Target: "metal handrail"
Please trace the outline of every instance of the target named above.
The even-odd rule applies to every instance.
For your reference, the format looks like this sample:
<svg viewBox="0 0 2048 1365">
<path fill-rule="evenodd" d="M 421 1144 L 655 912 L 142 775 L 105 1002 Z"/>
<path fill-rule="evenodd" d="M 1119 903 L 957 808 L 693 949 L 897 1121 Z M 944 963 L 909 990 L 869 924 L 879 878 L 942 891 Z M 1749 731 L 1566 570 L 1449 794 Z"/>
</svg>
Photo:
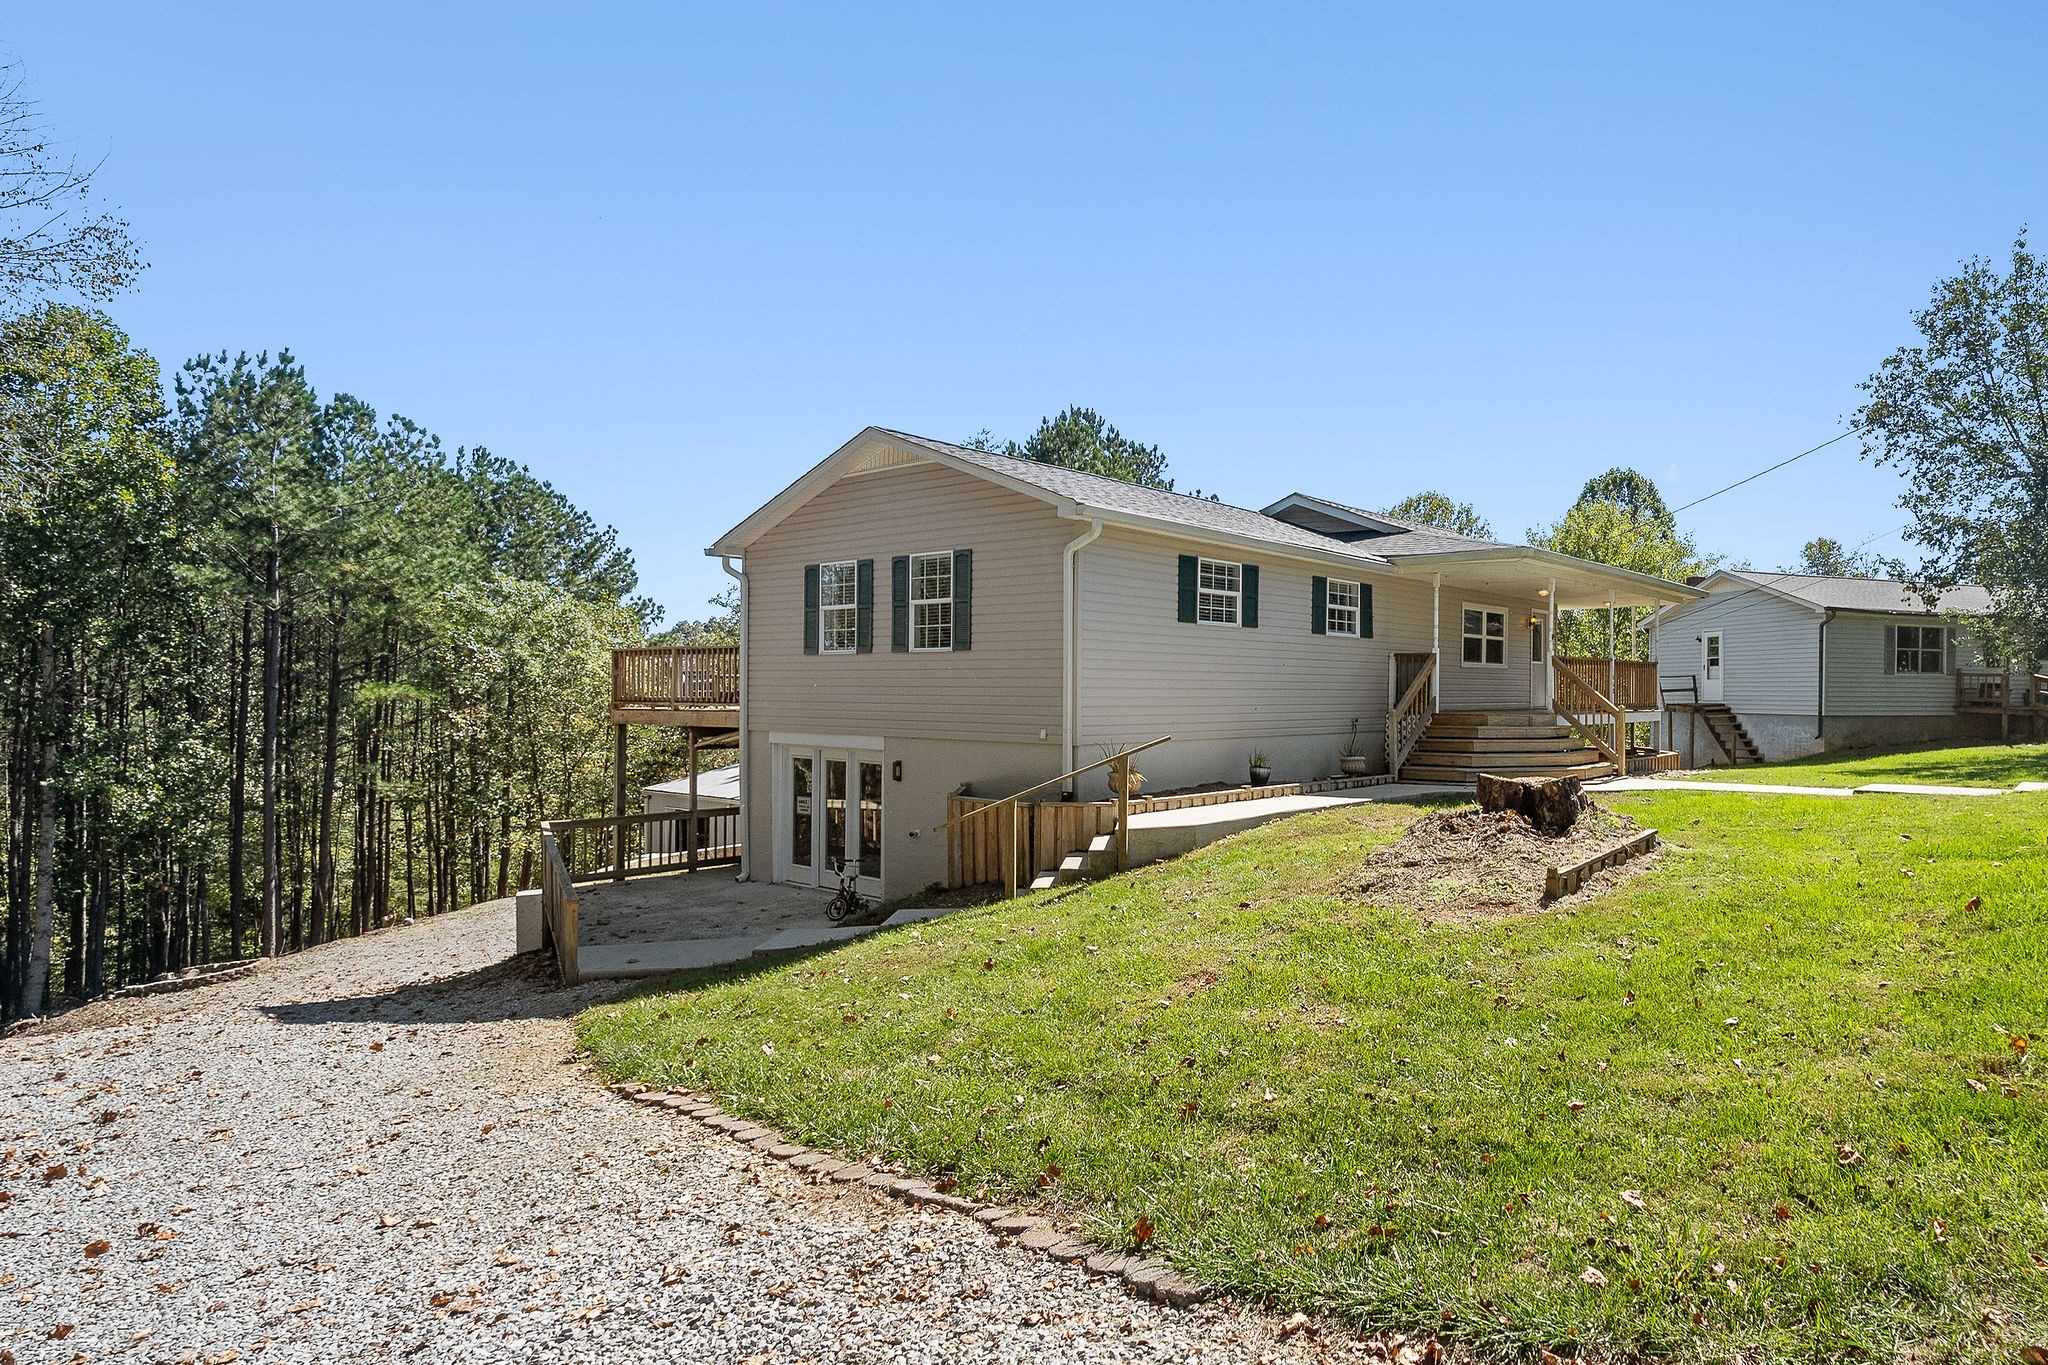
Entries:
<svg viewBox="0 0 2048 1365">
<path fill-rule="evenodd" d="M 1134 746 L 949 819 L 931 828 L 934 833 L 1007 807 L 1010 823 L 1010 841 L 1007 856 L 1003 858 L 1006 897 L 1015 898 L 1019 885 L 1018 860 L 1022 853 L 1019 820 L 1019 800 L 1099 768 L 1114 766 L 1120 769 L 1122 776 L 1118 792 L 1118 814 L 1115 843 L 1119 872 L 1128 868 L 1129 842 L 1130 761 L 1134 755 L 1170 741 L 1169 735 Z"/>
<path fill-rule="evenodd" d="M 1132 747 L 1023 790 L 933 826 L 931 832 L 939 832 L 953 825 L 975 818 L 1000 807 L 1098 768 L 1115 764 L 1136 754 L 1168 742 L 1172 736 L 1164 736 Z"/>
</svg>

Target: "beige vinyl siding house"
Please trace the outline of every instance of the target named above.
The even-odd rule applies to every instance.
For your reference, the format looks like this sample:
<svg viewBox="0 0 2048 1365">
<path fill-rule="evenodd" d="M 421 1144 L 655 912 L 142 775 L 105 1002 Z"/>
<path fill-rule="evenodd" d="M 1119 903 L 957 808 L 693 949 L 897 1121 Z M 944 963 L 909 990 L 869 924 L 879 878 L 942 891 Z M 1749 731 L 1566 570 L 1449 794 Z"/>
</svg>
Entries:
<svg viewBox="0 0 2048 1365">
<path fill-rule="evenodd" d="M 1277 782 L 1331 776 L 1355 718 L 1361 747 L 1383 768 L 1392 656 L 1440 657 L 1427 698 L 1434 712 L 1548 709 L 1553 678 L 1546 644 L 1555 607 L 1663 604 L 1693 596 L 1691 589 L 1523 547 L 1471 540 L 1298 494 L 1256 511 L 869 427 L 710 547 L 742 580 L 740 735 L 744 876 L 828 887 L 843 857 L 870 894 L 900 897 L 948 876 L 947 796 L 1005 796 L 1097 759 L 1101 746 L 1173 738 L 1144 758 L 1151 789 L 1246 780 L 1252 752 L 1266 753 Z M 1099 773 L 1078 784 L 1082 799 L 1102 793 Z"/>
<path fill-rule="evenodd" d="M 1701 700 L 1732 709 L 1767 760 L 1794 758 L 1830 750 L 1965 737 L 1985 732 L 1982 718 L 1958 710 L 1957 672 L 1982 666 L 1967 620 L 1988 607 L 1988 593 L 1970 586 L 1952 590 L 1933 610 L 1904 583 L 1727 569 L 1701 581 L 1706 597 L 1667 608 L 1657 619 L 1654 649 L 1664 686 L 1696 684 Z M 1718 756 L 1712 744 L 1690 733 L 1683 716 L 1675 718 L 1674 744 L 1683 753 L 1694 739 L 1703 762 Z M 1940 642 L 1900 667 L 1900 631 Z"/>
</svg>

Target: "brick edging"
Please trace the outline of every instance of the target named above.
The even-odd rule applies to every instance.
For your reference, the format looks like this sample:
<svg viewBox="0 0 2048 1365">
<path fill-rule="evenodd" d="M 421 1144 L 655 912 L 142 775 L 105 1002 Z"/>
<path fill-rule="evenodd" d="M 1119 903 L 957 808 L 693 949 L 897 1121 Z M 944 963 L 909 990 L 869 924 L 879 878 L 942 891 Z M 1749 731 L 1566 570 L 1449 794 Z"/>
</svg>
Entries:
<svg viewBox="0 0 2048 1365">
<path fill-rule="evenodd" d="M 784 1163 L 813 1180 L 860 1187 L 914 1204 L 967 1215 L 994 1233 L 1062 1263 L 1077 1264 L 1090 1274 L 1119 1279 L 1127 1292 L 1176 1308 L 1189 1307 L 1213 1296 L 1215 1290 L 1183 1276 L 1162 1260 L 1100 1247 L 1075 1234 L 1061 1231 L 1046 1218 L 940 1191 L 922 1179 L 904 1176 L 792 1142 L 774 1129 L 728 1114 L 706 1097 L 633 1083 L 613 1083 L 607 1088 L 619 1096 L 693 1120 Z"/>
</svg>

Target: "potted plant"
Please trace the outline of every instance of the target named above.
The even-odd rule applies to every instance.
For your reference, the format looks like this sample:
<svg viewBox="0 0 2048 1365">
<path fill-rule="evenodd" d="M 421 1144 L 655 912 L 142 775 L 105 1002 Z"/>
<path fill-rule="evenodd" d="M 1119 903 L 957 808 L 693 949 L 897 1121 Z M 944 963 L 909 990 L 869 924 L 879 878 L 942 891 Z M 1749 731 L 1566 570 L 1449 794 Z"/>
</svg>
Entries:
<svg viewBox="0 0 2048 1365">
<path fill-rule="evenodd" d="M 1340 770 L 1346 775 L 1361 776 L 1369 774 L 1372 758 L 1368 746 L 1361 743 L 1358 735 L 1359 719 L 1353 718 L 1349 738 L 1339 751 Z"/>
<path fill-rule="evenodd" d="M 1107 783 L 1111 793 L 1135 797 L 1145 781 L 1143 774 L 1127 763 L 1121 767 L 1112 764 L 1107 771 Z M 1114 759 L 1126 753 L 1131 746 L 1125 744 L 1100 744 L 1098 748 L 1105 759 Z M 1129 783 L 1127 792 L 1122 785 L 1122 774 L 1125 767 L 1129 768 Z"/>
<path fill-rule="evenodd" d="M 1262 751 L 1254 751 L 1250 756 L 1249 762 L 1250 770 L 1250 782 L 1254 787 L 1267 785 L 1271 777 L 1271 772 L 1268 755 Z"/>
</svg>

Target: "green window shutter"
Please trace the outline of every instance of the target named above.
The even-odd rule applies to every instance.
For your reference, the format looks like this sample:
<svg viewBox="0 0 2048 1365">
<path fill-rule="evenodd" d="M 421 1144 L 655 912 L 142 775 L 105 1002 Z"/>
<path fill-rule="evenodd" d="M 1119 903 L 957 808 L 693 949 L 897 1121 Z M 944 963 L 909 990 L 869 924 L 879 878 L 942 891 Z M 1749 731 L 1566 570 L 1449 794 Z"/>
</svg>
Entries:
<svg viewBox="0 0 2048 1365">
<path fill-rule="evenodd" d="M 1327 620 L 1328 580 L 1326 576 L 1312 576 L 1311 595 L 1311 632 L 1318 635 L 1327 633 Z"/>
<path fill-rule="evenodd" d="M 955 652 L 969 651 L 972 646 L 973 553 L 971 549 L 957 549 L 953 556 L 953 648 Z"/>
<path fill-rule="evenodd" d="M 856 652 L 861 653 L 873 652 L 874 559 L 862 559 L 857 562 L 856 617 Z"/>
<path fill-rule="evenodd" d="M 907 652 L 910 647 L 909 556 L 894 556 L 891 562 L 891 652 Z"/>
<path fill-rule="evenodd" d="M 1178 609 L 1178 621 L 1185 623 L 1194 623 L 1197 619 L 1198 560 L 1196 556 L 1180 555 L 1178 563 L 1179 576 Z"/>
<path fill-rule="evenodd" d="M 819 606 L 819 567 L 816 563 L 804 566 L 803 608 L 804 614 L 803 653 L 815 655 L 819 652 L 820 629 Z"/>
<path fill-rule="evenodd" d="M 1256 628 L 1258 624 L 1258 602 L 1259 574 L 1258 565 L 1248 563 L 1241 565 L 1242 583 L 1241 606 L 1241 625 L 1245 628 Z"/>
<path fill-rule="evenodd" d="M 1957 662 L 1957 647 L 1956 632 L 1953 627 L 1944 628 L 1945 656 L 1945 671 L 1952 676 L 1956 672 Z"/>
<path fill-rule="evenodd" d="M 1884 647 L 1883 672 L 1888 675 L 1896 673 L 1897 659 L 1897 643 L 1898 633 L 1896 625 L 1887 625 L 1884 630 Z"/>
<path fill-rule="evenodd" d="M 1372 638 L 1374 633 L 1373 622 L 1373 586 L 1364 582 L 1360 584 L 1360 608 L 1359 633 L 1362 638 Z"/>
</svg>

